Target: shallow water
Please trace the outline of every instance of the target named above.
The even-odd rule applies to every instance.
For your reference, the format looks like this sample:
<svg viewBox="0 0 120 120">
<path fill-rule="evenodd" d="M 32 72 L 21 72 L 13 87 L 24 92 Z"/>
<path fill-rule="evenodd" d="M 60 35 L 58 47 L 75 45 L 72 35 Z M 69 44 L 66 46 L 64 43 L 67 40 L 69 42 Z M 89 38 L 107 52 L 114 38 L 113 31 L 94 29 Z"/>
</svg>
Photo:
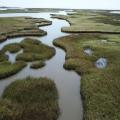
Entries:
<svg viewBox="0 0 120 120">
<path fill-rule="evenodd" d="M 101 69 L 106 67 L 108 62 L 106 58 L 99 58 L 96 62 L 95 64 L 97 68 Z"/>
<path fill-rule="evenodd" d="M 90 56 L 94 53 L 93 52 L 92 49 L 88 48 L 87 47 L 84 51 L 84 53 Z"/>
<path fill-rule="evenodd" d="M 7 10 L 9 9 L 6 8 L 0 8 L 0 11 Z"/>
<path fill-rule="evenodd" d="M 16 56 L 24 52 L 23 51 L 22 49 L 16 53 L 11 53 L 8 51 L 5 53 L 8 57 L 9 58 L 8 61 L 12 63 L 15 63 L 16 61 Z"/>
<path fill-rule="evenodd" d="M 47 36 L 39 37 L 34 37 L 46 44 L 55 48 L 56 52 L 55 56 L 51 59 L 46 61 L 46 66 L 40 69 L 35 70 L 31 69 L 30 68 L 30 63 L 28 63 L 27 67 L 26 67 L 18 73 L 17 74 L 5 79 L 1 80 L 0 81 L 0 94 L 2 95 L 3 92 L 6 86 L 10 85 L 9 84 L 17 79 L 21 79 L 27 77 L 27 76 L 40 77 L 47 77 L 53 79 L 56 84 L 59 94 L 59 104 L 61 112 L 61 114 L 59 118 L 59 120 L 82 120 L 83 116 L 83 111 L 81 98 L 80 93 L 80 76 L 76 73 L 73 71 L 64 70 L 63 65 L 65 62 L 65 53 L 62 49 L 55 47 L 52 43 L 54 39 L 60 37 L 68 35 L 69 34 L 63 33 L 61 31 L 61 27 L 65 26 L 69 26 L 68 22 L 67 22 L 63 20 L 59 20 L 50 18 L 50 14 L 55 14 L 53 13 L 17 13 L 15 14 L 4 14 L 0 15 L 1 17 L 24 16 L 28 16 L 40 18 L 41 17 L 51 20 L 53 21 L 52 25 L 44 27 L 39 27 L 42 29 L 43 29 L 48 32 Z M 17 38 L 9 39 L 6 41 L 0 44 L 0 49 L 1 49 L 6 45 L 12 43 L 18 43 L 22 41 L 24 37 L 20 37 L 22 38 Z M 61 12 L 59 13 L 66 14 L 65 12 Z"/>
<path fill-rule="evenodd" d="M 114 13 L 117 14 L 115 13 L 120 14 L 120 11 L 112 11 L 109 13 Z"/>
</svg>

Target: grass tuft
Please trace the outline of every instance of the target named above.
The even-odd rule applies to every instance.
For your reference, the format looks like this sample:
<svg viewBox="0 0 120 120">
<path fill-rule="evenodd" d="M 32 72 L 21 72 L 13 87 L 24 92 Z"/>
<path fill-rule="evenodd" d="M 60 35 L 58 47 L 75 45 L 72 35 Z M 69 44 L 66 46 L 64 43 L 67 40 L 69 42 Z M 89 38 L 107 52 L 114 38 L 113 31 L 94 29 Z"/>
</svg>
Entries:
<svg viewBox="0 0 120 120">
<path fill-rule="evenodd" d="M 32 119 L 37 120 L 39 119 L 44 120 L 57 120 L 59 113 L 58 99 L 58 95 L 56 87 L 53 81 L 50 80 L 46 78 L 33 78 L 29 77 L 23 80 L 18 80 L 14 82 L 6 88 L 3 95 L 3 99 L 0 100 L 0 120 L 34 120 Z"/>
<path fill-rule="evenodd" d="M 45 60 L 51 58 L 55 53 L 55 52 L 54 48 L 48 46 L 43 44 L 37 40 L 29 38 L 26 38 L 25 40 L 20 43 L 22 44 L 20 44 L 23 49 L 23 53 L 19 54 L 16 58 L 18 60 L 26 61 L 30 61 Z"/>
<path fill-rule="evenodd" d="M 40 29 L 39 30 L 39 26 L 50 25 L 52 24 L 52 22 L 48 20 L 46 20 L 42 18 L 38 18 L 24 17 L 1 17 L 0 20 L 0 42 L 2 42 L 6 40 L 8 38 L 18 37 L 25 36 L 42 36 L 47 34 L 48 33 L 44 31 Z"/>
<path fill-rule="evenodd" d="M 19 44 L 17 43 L 12 43 L 14 44 L 9 44 L 5 46 L 2 50 L 3 53 L 4 51 L 4 53 L 8 51 L 11 53 L 15 53 L 21 50 L 21 48 Z"/>
<path fill-rule="evenodd" d="M 8 77 L 17 73 L 21 70 L 26 66 L 26 63 L 22 61 L 19 61 L 13 64 L 11 64 L 11 63 L 7 61 L 5 62 L 0 63 L 0 79 L 2 79 Z"/>
<path fill-rule="evenodd" d="M 30 68 L 34 69 L 38 69 L 45 66 L 45 63 L 42 61 L 35 61 L 37 62 L 33 62 L 30 67 Z"/>
</svg>

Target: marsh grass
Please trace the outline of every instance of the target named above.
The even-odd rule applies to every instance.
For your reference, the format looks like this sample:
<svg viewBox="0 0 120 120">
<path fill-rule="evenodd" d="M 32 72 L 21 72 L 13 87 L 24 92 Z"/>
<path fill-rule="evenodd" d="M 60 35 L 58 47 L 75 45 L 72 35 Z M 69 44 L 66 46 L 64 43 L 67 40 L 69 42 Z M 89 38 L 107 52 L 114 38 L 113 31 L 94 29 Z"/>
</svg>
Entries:
<svg viewBox="0 0 120 120">
<path fill-rule="evenodd" d="M 22 49 L 23 49 L 23 53 L 22 53 L 18 55 L 17 54 L 16 60 L 27 61 L 25 62 L 32 61 L 43 60 L 43 61 L 52 57 L 55 53 L 55 49 L 46 45 L 35 39 L 27 38 L 26 38 L 20 43 L 15 43 L 7 45 L 3 48 L 1 52 L 1 55 L 3 58 L 2 54 L 8 51 L 12 53 L 15 53 L 21 50 Z"/>
<path fill-rule="evenodd" d="M 7 38 L 5 35 L 1 35 L 0 33 L 0 43 L 5 41 Z"/>
<path fill-rule="evenodd" d="M 8 38 L 18 37 L 23 36 L 42 36 L 47 34 L 48 33 L 44 31 L 40 29 L 39 30 L 39 26 L 47 25 L 51 25 L 52 24 L 51 21 L 43 19 L 27 17 L 3 17 L 1 18 L 0 19 L 0 42 L 2 42 L 6 40 Z M 38 23 L 40 25 L 35 25 Z"/>
<path fill-rule="evenodd" d="M 33 78 L 29 77 L 23 80 L 18 80 L 14 82 L 6 88 L 3 94 L 3 99 L 1 99 L 0 104 L 0 120 L 34 120 L 32 119 L 36 120 L 40 119 L 41 120 L 57 120 L 59 114 L 58 97 L 58 93 L 55 85 L 54 82 L 46 78 Z"/>
<path fill-rule="evenodd" d="M 70 23 L 71 26 L 69 27 L 63 27 L 62 30 L 63 32 L 74 33 L 113 33 L 120 34 L 120 25 L 119 27 L 120 21 L 114 21 L 116 20 L 114 19 L 119 20 L 120 16 L 118 15 L 114 15 L 108 11 L 91 10 L 77 10 L 76 13 L 72 14 L 68 14 L 68 16 L 62 15 L 52 15 L 53 18 L 56 18 L 66 20 Z"/>
<path fill-rule="evenodd" d="M 54 44 L 66 50 L 66 61 L 64 67 L 67 69 L 73 69 L 77 72 L 82 75 L 81 82 L 81 94 L 83 99 L 84 109 L 84 119 L 87 120 L 119 120 L 120 118 L 120 89 L 119 87 L 120 85 L 120 40 L 119 42 L 120 35 L 97 34 L 79 34 L 77 35 L 72 35 L 56 39 L 54 42 Z M 107 59 L 108 60 L 108 64 L 106 68 L 102 69 L 97 69 L 95 65 L 96 60 L 102 57 L 103 57 Z M 87 47 L 91 48 L 93 51 L 93 55 L 89 56 L 84 53 L 84 48 L 88 48 Z M 100 42 L 104 39 L 105 39 L 109 42 L 106 43 Z M 114 40 L 114 44 L 111 44 L 111 40 L 113 42 Z"/>
<path fill-rule="evenodd" d="M 0 51 L 0 62 L 7 61 L 8 60 L 8 56 L 3 53 Z"/>
<path fill-rule="evenodd" d="M 91 19 L 93 20 L 100 23 L 109 24 L 116 26 L 120 26 L 120 20 L 119 22 L 120 18 L 120 15 L 118 14 L 106 12 L 100 12 L 101 16 L 99 17 L 95 17 Z"/>
<path fill-rule="evenodd" d="M 40 68 L 44 66 L 45 66 L 45 60 L 46 60 L 52 57 L 55 53 L 55 49 L 46 45 L 35 39 L 27 38 L 26 38 L 20 43 L 15 43 L 4 46 L 4 47 L 0 52 L 0 79 L 8 77 L 14 74 L 15 74 L 21 70 L 26 66 L 26 62 L 33 62 L 31 66 L 29 67 L 36 69 Z M 10 57 L 5 55 L 5 54 L 8 50 L 11 53 L 15 53 L 21 50 L 22 48 L 23 52 L 24 53 L 21 53 L 16 56 L 16 60 L 18 60 L 13 64 L 12 65 L 9 61 L 8 63 L 8 57 Z M 23 62 L 20 62 L 21 61 Z"/>
<path fill-rule="evenodd" d="M 36 61 L 32 63 L 30 67 L 30 68 L 34 69 L 38 69 L 45 66 L 45 62 L 41 61 Z"/>
<path fill-rule="evenodd" d="M 20 43 L 22 44 L 20 44 L 23 49 L 23 53 L 19 54 L 16 59 L 18 60 L 29 61 L 30 61 L 45 60 L 51 58 L 55 53 L 55 52 L 54 48 L 48 46 L 43 44 L 39 41 L 34 39 L 26 38 L 25 40 Z"/>
<path fill-rule="evenodd" d="M 2 50 L 3 54 L 4 53 L 8 51 L 11 53 L 16 53 L 20 51 L 21 49 L 20 45 L 17 43 L 11 43 L 13 44 L 9 44 L 5 46 Z"/>
<path fill-rule="evenodd" d="M 11 62 L 5 61 L 7 62 L 1 62 L 0 65 L 0 79 L 2 79 L 10 76 L 15 74 L 21 70 L 26 66 L 26 63 L 22 61 L 19 61 L 13 64 L 9 63 Z"/>
</svg>

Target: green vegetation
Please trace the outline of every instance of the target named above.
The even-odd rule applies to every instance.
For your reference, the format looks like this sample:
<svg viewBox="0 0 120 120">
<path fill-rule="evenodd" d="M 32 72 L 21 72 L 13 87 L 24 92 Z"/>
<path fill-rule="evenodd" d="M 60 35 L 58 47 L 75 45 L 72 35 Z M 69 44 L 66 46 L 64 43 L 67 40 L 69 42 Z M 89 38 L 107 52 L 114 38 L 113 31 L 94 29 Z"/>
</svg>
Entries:
<svg viewBox="0 0 120 120">
<path fill-rule="evenodd" d="M 25 67 L 26 66 L 25 62 L 19 61 L 13 64 L 10 64 L 12 63 L 5 61 L 7 62 L 1 62 L 0 65 L 0 79 L 2 79 L 10 76 L 15 74 Z"/>
<path fill-rule="evenodd" d="M 118 14 L 114 14 L 114 15 L 108 11 L 104 11 L 90 10 L 77 10 L 76 13 L 72 14 L 68 14 L 68 16 L 62 15 L 52 15 L 53 18 L 63 19 L 68 21 L 71 25 L 70 27 L 63 27 L 62 30 L 63 32 L 80 33 L 85 33 L 83 32 L 90 33 L 120 33 L 120 28 L 119 24 L 120 24 L 119 18 L 120 20 L 120 15 Z"/>
<path fill-rule="evenodd" d="M 21 48 L 19 44 L 17 43 L 11 43 L 13 44 L 9 44 L 5 46 L 2 50 L 2 52 L 6 52 L 9 51 L 11 53 L 15 53 L 21 50 Z"/>
<path fill-rule="evenodd" d="M 80 33 L 82 34 L 72 35 L 68 36 L 57 39 L 53 43 L 67 51 L 66 60 L 64 67 L 68 69 L 73 69 L 77 72 L 82 75 L 81 82 L 81 93 L 83 98 L 84 110 L 84 119 L 87 120 L 119 120 L 120 118 L 120 66 L 120 35 L 96 34 L 86 34 Z M 108 64 L 106 68 L 102 69 L 100 69 L 96 68 L 95 63 L 98 58 L 103 57 L 108 60 Z M 85 48 L 91 48 L 93 52 L 93 55 L 89 56 L 84 53 Z M 107 42 L 103 42 L 103 40 L 107 40 Z"/>
<path fill-rule="evenodd" d="M 3 54 L 0 50 L 0 62 L 7 61 L 8 59 L 7 55 Z"/>
<path fill-rule="evenodd" d="M 5 41 L 7 38 L 5 35 L 0 35 L 0 43 Z"/>
<path fill-rule="evenodd" d="M 16 59 L 19 60 L 26 61 L 30 61 L 45 60 L 51 58 L 55 53 L 55 52 L 54 48 L 48 46 L 43 44 L 39 41 L 34 39 L 27 38 L 20 43 L 22 44 L 20 44 L 23 49 L 23 53 L 19 54 Z"/>
<path fill-rule="evenodd" d="M 38 68 L 45 66 L 44 60 L 45 61 L 47 59 L 51 58 L 55 53 L 55 49 L 46 45 L 43 44 L 39 41 L 35 39 L 27 38 L 26 38 L 20 43 L 15 43 L 4 46 L 4 47 L 0 52 L 0 79 L 5 78 L 17 73 L 18 72 L 23 68 L 24 68 L 26 64 L 24 63 L 27 62 L 33 62 L 31 66 L 31 68 L 37 69 Z M 23 53 L 18 54 L 16 57 L 16 60 L 19 62 L 14 62 L 16 63 L 12 64 L 9 62 L 8 61 L 8 56 L 5 55 L 5 52 L 8 51 L 12 53 L 15 53 L 21 50 L 22 49 L 23 49 Z M 25 62 L 20 62 L 20 61 L 24 61 Z"/>
<path fill-rule="evenodd" d="M 30 68 L 37 69 L 42 67 L 46 65 L 45 64 L 43 61 L 35 61 L 37 62 L 33 62 L 30 67 Z"/>
<path fill-rule="evenodd" d="M 23 80 L 17 80 L 7 87 L 3 94 L 3 98 L 0 101 L 0 120 L 39 120 L 57 120 L 59 113 L 58 99 L 58 95 L 56 87 L 53 81 L 50 80 L 46 78 L 41 78 L 35 79 L 37 78 L 31 78 L 29 77 Z"/>
<path fill-rule="evenodd" d="M 93 20 L 100 23 L 109 24 L 117 26 L 120 26 L 120 20 L 119 22 L 120 18 L 120 15 L 118 14 L 111 13 L 111 14 L 107 12 L 101 12 L 101 14 L 100 12 L 101 16 L 92 18 L 92 20 Z"/>
<path fill-rule="evenodd" d="M 8 38 L 14 37 L 25 36 L 42 36 L 48 34 L 44 31 L 39 29 L 39 26 L 47 25 L 51 25 L 53 23 L 50 21 L 46 20 L 42 18 L 38 18 L 24 17 L 1 17 L 0 20 L 0 42 L 2 42 Z"/>
</svg>

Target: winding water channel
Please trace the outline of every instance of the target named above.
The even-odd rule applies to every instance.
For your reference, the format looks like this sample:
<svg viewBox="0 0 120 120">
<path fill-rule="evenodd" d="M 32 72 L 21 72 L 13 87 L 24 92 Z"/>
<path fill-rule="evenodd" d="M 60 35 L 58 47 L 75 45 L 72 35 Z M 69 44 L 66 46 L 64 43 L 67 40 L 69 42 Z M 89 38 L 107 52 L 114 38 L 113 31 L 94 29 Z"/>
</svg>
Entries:
<svg viewBox="0 0 120 120">
<path fill-rule="evenodd" d="M 80 76 L 76 73 L 73 71 L 64 70 L 63 65 L 65 62 L 65 52 L 61 49 L 53 45 L 53 40 L 59 37 L 65 36 L 69 34 L 63 33 L 61 31 L 61 27 L 65 26 L 69 26 L 69 23 L 63 20 L 54 19 L 50 18 L 50 14 L 55 14 L 53 13 L 16 13 L 14 14 L 1 14 L 0 17 L 4 17 L 23 16 L 27 16 L 39 18 L 44 18 L 52 21 L 52 25 L 43 27 L 39 27 L 42 29 L 46 31 L 47 31 L 48 34 L 46 36 L 40 37 L 34 37 L 41 41 L 45 44 L 51 46 L 55 48 L 56 52 L 55 56 L 54 56 L 49 60 L 46 61 L 46 66 L 40 69 L 34 70 L 30 68 L 30 63 L 28 63 L 27 67 L 26 67 L 21 71 L 15 75 L 12 76 L 8 78 L 1 80 L 0 81 L 0 94 L 1 96 L 3 92 L 6 86 L 7 86 L 12 82 L 17 79 L 21 79 L 27 77 L 27 76 L 40 77 L 47 77 L 53 80 L 56 84 L 59 94 L 59 104 L 61 112 L 59 119 L 60 120 L 82 120 L 83 116 L 83 111 L 81 98 L 80 93 Z M 8 39 L 8 40 L 0 44 L 0 49 L 1 49 L 6 45 L 12 43 L 18 43 L 22 41 L 25 37 L 20 37 L 18 38 Z M 64 12 L 58 12 L 61 14 L 67 14 Z"/>
</svg>

